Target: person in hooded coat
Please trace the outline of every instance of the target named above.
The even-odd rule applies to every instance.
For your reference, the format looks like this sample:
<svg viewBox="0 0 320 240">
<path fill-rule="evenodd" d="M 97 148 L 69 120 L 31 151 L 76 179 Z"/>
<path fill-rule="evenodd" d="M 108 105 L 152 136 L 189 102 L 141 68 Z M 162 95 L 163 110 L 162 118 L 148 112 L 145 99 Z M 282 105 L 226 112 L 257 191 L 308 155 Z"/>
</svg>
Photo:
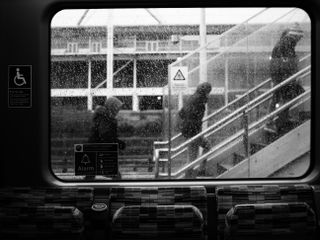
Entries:
<svg viewBox="0 0 320 240">
<path fill-rule="evenodd" d="M 201 132 L 202 128 L 202 120 L 204 116 L 206 108 L 206 104 L 208 100 L 209 93 L 211 92 L 212 88 L 210 83 L 205 82 L 201 84 L 197 87 L 196 92 L 192 95 L 190 97 L 182 109 L 178 113 L 179 118 L 178 122 L 180 131 L 186 140 L 191 138 Z M 189 162 L 192 162 L 198 157 L 199 147 L 201 147 L 204 149 L 204 153 L 210 150 L 211 146 L 208 140 L 202 137 L 196 140 L 189 145 L 188 150 L 189 158 Z M 206 161 L 203 161 L 200 167 L 200 173 L 205 172 Z M 186 172 L 186 178 L 193 177 L 193 171 L 191 170 Z"/>
<path fill-rule="evenodd" d="M 105 102 L 104 106 L 97 106 L 94 112 L 92 120 L 92 124 L 89 138 L 88 143 L 118 143 L 120 149 L 124 149 L 124 142 L 118 139 L 117 128 L 117 121 L 116 117 L 121 108 L 122 104 L 120 100 L 115 97 L 110 97 Z"/>
<path fill-rule="evenodd" d="M 297 44 L 303 36 L 303 32 L 297 23 L 293 28 L 287 29 L 282 32 L 280 39 L 276 44 L 272 51 L 270 63 L 270 73 L 272 81 L 274 86 L 282 82 L 294 74 L 298 71 L 298 59 L 295 50 Z M 287 102 L 291 100 L 299 95 L 304 92 L 303 88 L 296 80 L 285 85 L 279 89 L 275 91 L 269 108 L 269 112 L 275 111 L 276 107 Z M 287 120 L 289 116 L 289 111 L 285 110 L 278 116 L 279 118 L 276 125 L 274 130 L 278 131 L 285 127 Z M 272 125 L 271 121 L 268 125 Z"/>
<path fill-rule="evenodd" d="M 120 100 L 115 97 L 109 97 L 105 102 L 104 106 L 97 106 L 94 112 L 92 120 L 92 124 L 88 141 L 90 143 L 118 143 L 119 149 L 125 149 L 125 143 L 118 138 L 117 130 L 118 126 L 116 117 L 120 110 L 123 104 Z M 122 178 L 119 172 L 118 173 L 118 178 Z"/>
</svg>

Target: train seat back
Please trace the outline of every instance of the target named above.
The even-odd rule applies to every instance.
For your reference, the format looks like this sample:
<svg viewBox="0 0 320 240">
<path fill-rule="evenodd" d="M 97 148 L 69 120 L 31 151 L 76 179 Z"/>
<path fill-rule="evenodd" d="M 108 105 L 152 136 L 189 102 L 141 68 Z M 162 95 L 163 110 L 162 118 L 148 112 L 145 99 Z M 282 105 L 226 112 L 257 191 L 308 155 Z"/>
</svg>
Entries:
<svg viewBox="0 0 320 240">
<path fill-rule="evenodd" d="M 312 208 L 304 202 L 295 202 L 291 203 L 274 203 L 252 204 L 239 204 L 230 209 L 226 215 L 226 219 L 225 240 L 237 240 L 270 239 L 279 240 L 286 239 L 291 240 L 310 239 L 314 239 L 316 231 L 316 215 Z"/>
<path fill-rule="evenodd" d="M 138 224 L 140 227 L 139 233 L 144 234 L 141 227 L 146 221 L 154 227 L 157 226 L 161 227 L 164 220 L 168 225 L 167 233 L 172 232 L 179 233 L 182 228 L 185 228 L 185 233 L 189 231 L 189 236 L 181 235 L 186 239 L 194 239 L 203 235 L 198 232 L 203 227 L 199 227 L 203 225 L 204 231 L 206 231 L 207 219 L 207 198 L 206 189 L 202 186 L 193 186 L 189 187 L 144 187 L 138 188 L 134 187 L 114 188 L 111 189 L 110 202 L 110 213 L 113 219 L 112 229 L 116 231 L 115 233 L 119 239 L 129 237 L 123 233 L 128 226 L 128 232 L 132 228 L 132 224 Z M 132 223 L 129 217 L 134 212 L 141 216 L 142 212 L 147 217 L 135 219 L 138 222 Z M 119 224 L 125 221 L 127 221 L 129 225 L 125 225 L 121 224 L 122 229 L 119 233 Z M 156 231 L 154 236 L 162 236 L 163 231 Z M 181 234 L 174 234 L 176 237 Z M 200 218 L 202 223 L 199 225 Z M 165 236 L 169 237 L 170 233 Z"/>
<path fill-rule="evenodd" d="M 6 188 L 0 189 L 0 239 L 83 239 L 86 233 L 85 232 L 86 225 L 90 225 L 90 219 L 86 216 L 90 216 L 91 208 L 94 197 L 94 192 L 92 188 L 26 188 Z"/>
<path fill-rule="evenodd" d="M 204 239 L 203 224 L 203 218 L 199 209 L 191 205 L 159 205 L 155 206 L 124 206 L 117 210 L 112 220 L 112 239 L 124 239 L 129 240 L 133 239 L 142 240 L 152 239 L 157 240 L 164 239 L 199 240 Z"/>
<path fill-rule="evenodd" d="M 237 205 L 242 204 L 258 204 L 281 203 L 293 203 L 298 202 L 307 204 L 311 209 L 315 209 L 313 190 L 311 186 L 304 184 L 297 185 L 288 185 L 284 186 L 276 185 L 239 185 L 225 186 L 217 187 L 216 192 L 217 203 L 218 225 L 218 234 L 221 239 L 223 239 L 226 225 L 226 215 L 231 209 Z M 255 217 L 254 215 L 251 215 L 251 221 L 254 221 Z"/>
</svg>

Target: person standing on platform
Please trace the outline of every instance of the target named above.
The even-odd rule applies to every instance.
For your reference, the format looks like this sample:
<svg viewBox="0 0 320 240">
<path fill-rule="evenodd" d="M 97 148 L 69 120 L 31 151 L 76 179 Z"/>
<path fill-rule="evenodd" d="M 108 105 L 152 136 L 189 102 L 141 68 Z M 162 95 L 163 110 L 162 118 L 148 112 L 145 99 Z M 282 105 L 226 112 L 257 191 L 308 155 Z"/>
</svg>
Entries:
<svg viewBox="0 0 320 240">
<path fill-rule="evenodd" d="M 88 141 L 90 143 L 118 143 L 119 149 L 123 150 L 126 146 L 124 142 L 119 139 L 118 138 L 117 130 L 118 126 L 118 122 L 116 117 L 120 110 L 123 104 L 118 98 L 114 97 L 109 97 L 105 102 L 104 106 L 97 106 L 94 112 L 92 120 L 92 124 Z M 120 172 L 118 172 L 118 178 L 122 178 Z"/>
</svg>

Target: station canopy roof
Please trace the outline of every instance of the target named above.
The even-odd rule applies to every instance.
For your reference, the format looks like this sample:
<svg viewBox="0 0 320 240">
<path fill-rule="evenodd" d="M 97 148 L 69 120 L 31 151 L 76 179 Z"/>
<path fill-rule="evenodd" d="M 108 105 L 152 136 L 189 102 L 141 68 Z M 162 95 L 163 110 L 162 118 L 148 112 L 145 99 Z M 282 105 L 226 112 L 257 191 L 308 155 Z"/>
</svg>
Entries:
<svg viewBox="0 0 320 240">
<path fill-rule="evenodd" d="M 107 26 L 111 19 L 113 26 L 141 26 L 164 25 L 199 25 L 201 18 L 201 12 L 200 8 L 156 8 L 152 9 L 144 8 L 137 8 L 135 9 L 73 9 L 63 10 L 57 13 L 53 18 L 51 22 L 51 27 L 101 26 Z M 205 20 L 207 25 L 226 24 L 238 24 L 243 22 L 264 9 L 265 8 L 206 8 L 205 11 L 206 15 Z M 267 14 L 259 19 L 260 22 L 268 22 L 268 14 L 283 13 L 288 12 L 289 8 L 275 8 Z"/>
</svg>

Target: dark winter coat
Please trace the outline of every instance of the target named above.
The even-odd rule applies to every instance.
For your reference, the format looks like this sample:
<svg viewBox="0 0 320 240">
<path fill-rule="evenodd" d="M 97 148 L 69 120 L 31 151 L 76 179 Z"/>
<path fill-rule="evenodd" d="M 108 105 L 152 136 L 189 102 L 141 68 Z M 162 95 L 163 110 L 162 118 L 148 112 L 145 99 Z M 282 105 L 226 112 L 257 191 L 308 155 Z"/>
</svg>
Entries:
<svg viewBox="0 0 320 240">
<path fill-rule="evenodd" d="M 183 136 L 187 138 L 191 138 L 201 132 L 202 126 L 202 119 L 204 116 L 207 100 L 208 102 L 208 94 L 211 90 L 211 85 L 208 83 L 203 83 L 198 86 L 196 92 L 192 95 L 190 97 L 184 107 L 178 112 L 179 118 L 179 127 Z"/>
<path fill-rule="evenodd" d="M 106 106 L 98 106 L 94 113 L 92 121 L 92 125 L 91 127 L 90 134 L 88 142 L 91 143 L 118 143 L 119 145 L 119 149 L 123 149 L 126 147 L 125 146 L 124 142 L 118 139 L 117 129 L 118 127 L 116 118 L 111 116 Z"/>
<path fill-rule="evenodd" d="M 295 49 L 297 43 L 301 37 L 292 36 L 289 34 L 290 30 L 288 29 L 283 32 L 280 39 L 277 43 L 273 49 L 271 57 L 270 66 L 270 72 L 272 80 L 275 85 L 280 83 L 288 78 L 298 71 L 298 59 L 296 54 Z M 291 83 L 284 86 L 276 92 L 277 97 L 282 98 L 282 100 L 287 101 L 295 97 L 303 92 L 303 88 L 299 84 L 295 82 L 291 82 Z"/>
</svg>

